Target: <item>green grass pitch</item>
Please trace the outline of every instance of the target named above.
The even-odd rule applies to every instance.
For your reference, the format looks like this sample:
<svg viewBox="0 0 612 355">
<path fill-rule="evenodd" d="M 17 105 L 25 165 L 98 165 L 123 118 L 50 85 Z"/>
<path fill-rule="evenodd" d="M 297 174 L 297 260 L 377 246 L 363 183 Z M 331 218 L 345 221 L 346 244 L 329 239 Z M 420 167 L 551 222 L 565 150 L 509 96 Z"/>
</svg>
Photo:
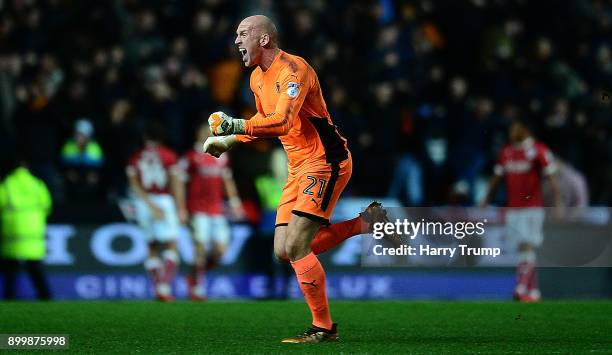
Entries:
<svg viewBox="0 0 612 355">
<path fill-rule="evenodd" d="M 512 354 L 531 353 L 595 354 L 612 353 L 612 302 L 601 301 L 587 302 L 545 302 L 537 304 L 521 304 L 506 302 L 453 302 L 333 301 L 331 305 L 334 320 L 339 322 L 340 343 L 318 344 L 280 344 L 280 338 L 294 335 L 307 327 L 311 316 L 303 302 L 212 302 L 204 303 L 178 302 L 168 304 L 132 301 L 109 302 L 0 303 L 0 333 L 43 333 L 70 334 L 70 353 L 105 353 L 178 354 L 201 353 L 231 354 L 310 353 L 380 354 L 387 353 L 403 354 L 416 353 L 508 353 Z"/>
</svg>

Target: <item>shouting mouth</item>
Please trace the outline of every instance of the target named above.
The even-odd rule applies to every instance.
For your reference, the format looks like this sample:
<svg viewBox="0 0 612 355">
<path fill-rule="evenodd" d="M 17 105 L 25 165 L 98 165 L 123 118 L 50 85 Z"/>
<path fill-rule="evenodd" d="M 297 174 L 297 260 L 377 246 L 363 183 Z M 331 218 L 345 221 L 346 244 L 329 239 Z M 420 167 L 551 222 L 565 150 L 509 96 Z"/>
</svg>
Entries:
<svg viewBox="0 0 612 355">
<path fill-rule="evenodd" d="M 246 48 L 240 48 L 238 49 L 242 56 L 242 59 L 245 63 L 246 61 L 247 52 Z"/>
</svg>

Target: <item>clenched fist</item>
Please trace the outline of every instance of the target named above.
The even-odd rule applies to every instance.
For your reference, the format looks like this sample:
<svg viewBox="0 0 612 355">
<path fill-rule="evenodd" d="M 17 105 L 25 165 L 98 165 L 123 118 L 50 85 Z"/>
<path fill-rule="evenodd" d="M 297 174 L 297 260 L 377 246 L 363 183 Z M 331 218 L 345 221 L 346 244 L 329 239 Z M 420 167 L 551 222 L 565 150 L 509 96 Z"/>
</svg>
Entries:
<svg viewBox="0 0 612 355">
<path fill-rule="evenodd" d="M 208 121 L 210 128 L 211 133 L 215 136 L 225 136 L 233 134 L 243 134 L 245 121 L 241 119 L 237 119 L 229 116 L 223 112 L 219 111 L 215 112 L 209 116 Z"/>
<path fill-rule="evenodd" d="M 233 136 L 226 136 L 224 137 L 208 137 L 203 145 L 203 151 L 217 158 L 221 156 L 225 152 L 229 150 L 236 142 L 236 138 Z"/>
</svg>

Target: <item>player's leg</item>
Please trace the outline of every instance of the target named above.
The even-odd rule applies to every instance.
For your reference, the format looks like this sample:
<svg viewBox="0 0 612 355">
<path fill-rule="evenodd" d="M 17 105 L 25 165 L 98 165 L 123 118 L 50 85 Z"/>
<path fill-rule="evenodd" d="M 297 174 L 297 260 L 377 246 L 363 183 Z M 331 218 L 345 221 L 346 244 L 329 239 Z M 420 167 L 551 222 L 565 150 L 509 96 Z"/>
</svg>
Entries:
<svg viewBox="0 0 612 355">
<path fill-rule="evenodd" d="M 290 262 L 286 254 L 284 246 L 286 235 L 287 225 L 279 225 L 281 226 L 276 226 L 274 234 L 274 253 L 275 257 L 278 262 L 273 266 L 274 268 L 272 283 L 273 297 L 279 299 L 287 299 L 290 286 L 288 280 L 290 281 L 293 273 L 290 267 Z M 280 278 L 281 282 L 277 284 L 277 278 Z"/>
<path fill-rule="evenodd" d="M 312 343 L 337 340 L 336 326 L 332 321 L 326 291 L 326 277 L 324 269 L 311 248 L 312 241 L 322 224 L 329 224 L 329 219 L 340 195 L 349 180 L 351 173 L 350 160 L 341 165 L 334 165 L 327 167 L 316 167 L 300 176 L 295 202 L 286 232 L 285 245 L 285 252 L 295 272 L 299 286 L 311 311 L 312 319 L 312 326 L 305 332 L 295 337 L 284 339 L 283 342 L 292 343 Z"/>
<path fill-rule="evenodd" d="M 274 241 L 273 247 L 275 256 L 280 263 L 290 263 L 289 259 L 286 253 L 285 245 L 286 241 L 288 224 L 292 216 L 292 211 L 296 201 L 299 187 L 299 180 L 293 176 L 290 175 L 285 186 L 284 186 L 278 208 L 277 209 L 275 226 Z"/>
<path fill-rule="evenodd" d="M 192 238 L 194 246 L 194 262 L 190 272 L 187 278 L 187 282 L 189 289 L 189 297 L 193 300 L 204 300 L 206 296 L 205 282 L 207 246 L 210 245 L 211 224 L 210 217 L 202 213 L 196 213 L 191 217 L 191 221 Z"/>
<path fill-rule="evenodd" d="M 304 216 L 293 215 L 286 230 L 285 250 L 295 272 L 298 284 L 310 309 L 312 317 L 312 326 L 305 332 L 295 337 L 284 339 L 283 342 L 290 343 L 311 343 L 325 341 L 337 341 L 336 325 L 332 322 L 326 290 L 326 278 L 324 269 L 316 256 L 310 248 L 310 244 L 320 226 L 320 222 Z"/>
<path fill-rule="evenodd" d="M 536 252 L 543 242 L 543 225 L 545 217 L 545 211 L 541 208 L 532 208 L 528 210 L 528 226 L 530 230 L 530 241 L 528 245 L 533 256 L 533 268 L 527 284 L 528 292 L 528 302 L 538 302 L 541 298 L 541 293 L 538 284 Z"/>
<path fill-rule="evenodd" d="M 179 258 L 175 241 L 165 241 L 160 244 L 162 252 L 161 250 L 162 270 L 163 268 L 162 278 L 158 288 L 158 298 L 163 301 L 171 301 L 175 298 L 172 295 L 172 286 L 175 278 L 179 263 Z"/>
<path fill-rule="evenodd" d="M 531 300 L 530 289 L 532 286 L 535 275 L 535 257 L 536 249 L 530 242 L 521 242 L 518 247 L 519 255 L 519 263 L 517 267 L 517 284 L 514 293 L 514 298 L 518 300 L 527 302 Z"/>
<path fill-rule="evenodd" d="M 290 261 L 287 255 L 285 248 L 285 244 L 287 232 L 287 225 L 277 225 L 275 229 L 274 238 L 274 254 L 278 261 L 282 263 L 289 263 Z"/>
<path fill-rule="evenodd" d="M 331 323 L 325 288 L 325 275 L 321 265 L 310 249 L 310 244 L 322 221 L 326 221 L 330 217 L 318 208 L 314 211 L 308 202 L 311 196 L 303 191 L 311 182 L 306 175 L 300 176 L 290 176 L 283 190 L 277 213 L 274 241 L 274 254 L 281 262 L 290 261 L 296 275 L 298 283 L 313 314 L 313 326 L 305 334 L 282 340 L 290 343 L 317 342 L 336 339 L 337 335 L 335 328 Z M 329 173 L 322 172 L 319 177 L 323 179 L 329 179 Z M 294 209 L 299 200 L 301 206 L 298 210 Z M 294 213 L 303 213 L 300 217 Z M 330 213 L 335 201 L 332 202 Z M 312 290 L 305 288 L 307 286 L 314 289 Z M 322 328 L 315 327 L 318 323 Z M 341 189 L 345 186 L 341 184 Z M 313 281 L 313 276 L 317 281 Z"/>
<path fill-rule="evenodd" d="M 189 283 L 190 287 L 190 298 L 193 300 L 203 300 L 207 298 L 207 293 L 205 279 L 207 272 L 218 265 L 230 242 L 230 227 L 226 219 L 222 216 L 211 216 L 203 214 L 199 214 L 197 222 L 199 232 L 198 237 L 201 254 L 201 258 L 196 265 L 196 274 L 194 280 Z"/>
<path fill-rule="evenodd" d="M 512 297 L 517 301 L 527 293 L 527 274 L 528 270 L 526 261 L 522 252 L 523 247 L 522 243 L 524 230 L 520 227 L 521 219 L 520 211 L 517 209 L 507 209 L 505 216 L 505 233 L 507 239 L 517 246 L 517 250 L 519 254 L 519 262 L 516 269 L 516 282 Z"/>
<path fill-rule="evenodd" d="M 152 201 L 163 210 L 164 215 L 162 219 L 154 220 L 152 224 L 153 229 L 153 233 L 156 239 L 161 245 L 161 257 L 163 265 L 163 274 L 162 281 L 159 286 L 160 292 L 159 298 L 164 301 L 170 301 L 174 299 L 172 295 L 172 286 L 179 264 L 179 256 L 177 251 L 176 242 L 179 231 L 179 224 L 173 199 L 170 195 L 157 195 Z"/>
<path fill-rule="evenodd" d="M 218 265 L 219 264 L 229 245 L 231 237 L 231 229 L 229 224 L 227 220 L 224 216 L 214 216 L 212 219 L 212 245 L 211 252 L 209 258 L 209 269 Z"/>
<path fill-rule="evenodd" d="M 347 239 L 360 234 L 370 232 L 374 223 L 389 221 L 387 217 L 386 212 L 380 203 L 374 201 L 361 213 L 355 218 L 345 221 L 320 227 L 311 244 L 312 251 L 317 255 L 327 251 L 337 246 Z"/>
<path fill-rule="evenodd" d="M 151 240 L 147 243 L 148 247 L 148 255 L 144 265 L 145 269 L 154 288 L 157 297 L 159 298 L 160 292 L 160 286 L 163 280 L 163 264 L 159 255 L 159 244 L 155 240 Z"/>
<path fill-rule="evenodd" d="M 348 238 L 370 231 L 372 223 L 388 221 L 385 211 L 379 203 L 373 201 L 366 210 L 357 217 L 353 219 L 333 224 L 321 226 L 315 235 L 311 244 L 312 251 L 317 255 L 332 249 L 340 244 Z M 286 231 L 287 227 L 284 225 L 277 225 L 275 229 L 274 244 L 274 249 L 275 255 L 279 262 L 288 263 L 289 259 L 286 254 L 285 247 Z"/>
<path fill-rule="evenodd" d="M 198 241 L 194 241 L 194 262 L 187 278 L 187 282 L 189 289 L 189 295 L 190 299 L 197 301 L 206 299 L 207 295 L 205 286 L 206 284 L 206 261 L 207 249 L 205 243 Z"/>
<path fill-rule="evenodd" d="M 517 300 L 522 301 L 529 301 L 529 284 L 534 275 L 535 269 L 535 247 L 534 249 L 531 233 L 531 229 L 529 226 L 529 216 L 526 209 L 509 209 L 506 214 L 506 232 L 509 238 L 515 239 L 518 243 L 519 262 L 516 269 L 516 285 L 512 296 Z"/>
<path fill-rule="evenodd" d="M 373 223 L 380 222 L 387 222 L 386 212 L 382 207 L 380 203 L 373 202 L 357 217 L 349 220 L 334 224 L 323 224 L 317 232 L 311 244 L 312 251 L 317 255 L 335 247 L 350 237 L 370 231 Z M 328 176 L 310 176 L 310 182 L 305 191 L 312 194 L 309 202 L 315 204 L 319 203 L 321 208 L 333 210 L 335 203 L 344 187 L 348 182 L 352 174 L 352 157 L 348 159 L 337 167 L 337 171 L 330 171 Z M 331 190 L 328 189 L 329 185 L 333 185 Z M 335 192 L 337 196 L 332 196 Z M 320 187 L 319 191 L 316 187 Z M 324 194 L 322 190 L 326 190 Z"/>
<path fill-rule="evenodd" d="M 19 261 L 14 259 L 10 259 L 5 259 L 0 261 L 2 261 L 4 281 L 4 296 L 3 296 L 5 300 L 14 300 L 16 297 L 16 281 L 17 275 L 19 268 Z"/>
<path fill-rule="evenodd" d="M 159 256 L 159 244 L 154 238 L 152 226 L 153 221 L 148 206 L 140 199 L 135 201 L 136 221 L 140 227 L 148 247 L 148 254 L 144 263 L 144 267 L 147 273 L 155 291 L 156 297 L 159 298 L 160 292 L 160 284 L 162 283 L 163 275 L 163 264 L 161 259 Z"/>
<path fill-rule="evenodd" d="M 26 267 L 33 285 L 34 285 L 37 295 L 39 300 L 51 300 L 51 294 L 46 278 L 42 262 L 41 260 L 26 260 Z"/>
</svg>

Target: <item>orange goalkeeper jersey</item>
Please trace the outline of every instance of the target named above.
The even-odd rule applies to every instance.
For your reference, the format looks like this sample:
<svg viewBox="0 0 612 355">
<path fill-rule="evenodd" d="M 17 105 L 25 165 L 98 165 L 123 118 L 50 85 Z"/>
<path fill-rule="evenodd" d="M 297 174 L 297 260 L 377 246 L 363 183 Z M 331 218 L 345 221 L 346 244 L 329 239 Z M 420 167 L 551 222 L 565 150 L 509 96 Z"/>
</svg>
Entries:
<svg viewBox="0 0 612 355">
<path fill-rule="evenodd" d="M 333 124 L 324 101 L 318 78 L 314 70 L 303 58 L 280 51 L 267 71 L 263 72 L 259 66 L 251 73 L 250 86 L 254 94 L 258 113 L 246 121 L 245 130 L 248 135 L 239 135 L 238 140 L 244 142 L 249 141 L 257 137 L 279 137 L 288 156 L 290 173 L 309 167 L 324 164 L 336 164 L 348 158 L 349 154 L 346 139 L 338 132 L 337 127 Z"/>
</svg>

